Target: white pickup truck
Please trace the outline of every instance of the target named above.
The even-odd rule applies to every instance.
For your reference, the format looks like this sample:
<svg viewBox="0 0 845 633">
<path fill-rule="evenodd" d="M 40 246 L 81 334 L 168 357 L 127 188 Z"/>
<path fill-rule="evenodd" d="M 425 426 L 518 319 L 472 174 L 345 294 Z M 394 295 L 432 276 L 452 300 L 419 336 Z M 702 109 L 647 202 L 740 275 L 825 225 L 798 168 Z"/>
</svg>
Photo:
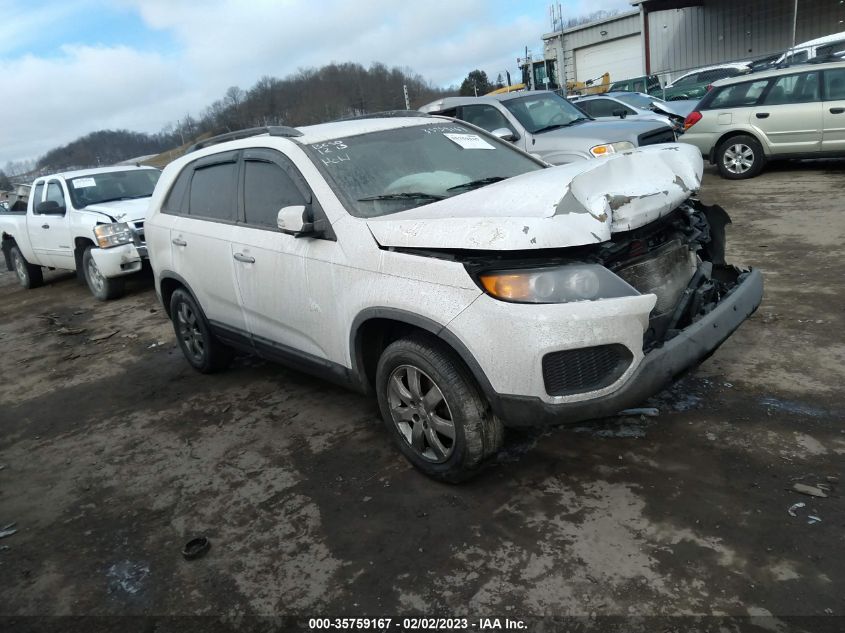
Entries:
<svg viewBox="0 0 845 633">
<path fill-rule="evenodd" d="M 0 235 L 7 268 L 16 272 L 21 286 L 34 289 L 43 283 L 42 268 L 75 270 L 80 280 L 85 280 L 94 296 L 101 300 L 119 298 L 124 292 L 125 276 L 140 271 L 147 252 L 144 237 L 144 223 L 151 196 L 161 172 L 156 168 L 123 166 L 82 170 L 39 177 L 34 181 L 26 212 L 0 212 Z"/>
</svg>

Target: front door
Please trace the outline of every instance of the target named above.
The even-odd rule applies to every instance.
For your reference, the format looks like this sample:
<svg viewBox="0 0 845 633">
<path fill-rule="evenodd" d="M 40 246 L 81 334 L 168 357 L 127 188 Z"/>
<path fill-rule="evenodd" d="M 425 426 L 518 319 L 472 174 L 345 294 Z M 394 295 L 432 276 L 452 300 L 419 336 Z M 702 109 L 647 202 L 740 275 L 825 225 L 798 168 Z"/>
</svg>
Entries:
<svg viewBox="0 0 845 633">
<path fill-rule="evenodd" d="M 71 270 L 76 269 L 73 240 L 70 229 L 70 217 L 71 209 L 68 204 L 68 199 L 62 182 L 56 179 L 48 181 L 46 192 L 46 200 L 55 202 L 65 210 L 63 215 L 41 216 L 50 228 L 46 230 L 47 242 L 53 264 L 57 268 Z"/>
<path fill-rule="evenodd" d="M 781 76 L 771 85 L 762 102 L 751 110 L 749 123 L 759 129 L 768 143 L 774 155 L 801 154 L 812 154 L 820 151 L 822 138 L 822 103 L 820 97 L 820 84 L 818 71 L 814 71 Z"/>
<path fill-rule="evenodd" d="M 300 238 L 281 233 L 277 226 L 277 214 L 282 207 L 316 204 L 304 180 L 290 161 L 278 152 L 268 149 L 254 149 L 244 151 L 243 180 L 244 223 L 232 241 L 230 256 L 234 263 L 239 292 L 247 324 L 255 345 L 265 354 L 276 355 L 292 360 L 303 354 L 314 359 L 326 359 L 329 355 L 329 336 L 336 319 L 332 309 L 331 263 L 338 259 L 338 246 L 336 242 L 322 239 Z"/>
</svg>

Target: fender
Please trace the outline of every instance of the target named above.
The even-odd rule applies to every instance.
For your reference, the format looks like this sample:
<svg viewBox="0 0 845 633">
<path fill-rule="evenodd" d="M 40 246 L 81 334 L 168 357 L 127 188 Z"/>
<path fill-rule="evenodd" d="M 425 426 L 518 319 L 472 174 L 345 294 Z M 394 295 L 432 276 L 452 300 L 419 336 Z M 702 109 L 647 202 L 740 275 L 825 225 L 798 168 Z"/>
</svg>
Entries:
<svg viewBox="0 0 845 633">
<path fill-rule="evenodd" d="M 350 342 L 349 347 L 353 372 L 365 386 L 367 381 L 363 358 L 362 342 L 359 333 L 362 325 L 368 320 L 377 318 L 395 321 L 417 327 L 432 334 L 441 340 L 453 350 L 462 360 L 491 404 L 498 402 L 498 397 L 486 375 L 477 361 L 457 335 L 452 332 L 446 327 L 433 320 L 418 314 L 395 308 L 379 306 L 367 308 L 358 313 L 354 320 L 350 329 Z"/>
</svg>

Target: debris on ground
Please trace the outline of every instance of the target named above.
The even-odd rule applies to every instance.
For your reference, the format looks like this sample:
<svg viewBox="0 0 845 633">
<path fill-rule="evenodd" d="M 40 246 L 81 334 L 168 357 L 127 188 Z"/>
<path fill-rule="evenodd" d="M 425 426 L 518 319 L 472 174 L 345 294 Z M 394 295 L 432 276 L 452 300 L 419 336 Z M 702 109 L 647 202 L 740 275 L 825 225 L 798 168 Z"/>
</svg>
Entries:
<svg viewBox="0 0 845 633">
<path fill-rule="evenodd" d="M 114 330 L 109 332 L 105 332 L 91 336 L 89 339 L 90 341 L 95 342 L 108 339 L 117 334 L 120 330 Z"/>
<path fill-rule="evenodd" d="M 17 524 L 13 522 L 1 528 L 0 529 L 0 538 L 4 538 L 15 534 L 18 530 L 14 526 Z"/>
<path fill-rule="evenodd" d="M 641 408 L 632 408 L 621 411 L 616 415 L 620 416 L 636 416 L 659 417 L 659 409 L 654 407 L 643 407 Z"/>
<path fill-rule="evenodd" d="M 807 523 L 811 525 L 818 522 L 821 522 L 821 518 L 815 515 L 808 515 L 808 519 Z"/>
<path fill-rule="evenodd" d="M 208 538 L 204 536 L 201 536 L 190 540 L 186 543 L 182 551 L 183 557 L 187 560 L 193 560 L 203 556 L 210 550 L 210 542 Z"/>
<path fill-rule="evenodd" d="M 803 502 L 799 502 L 794 504 L 788 508 L 788 512 L 791 516 L 795 517 L 797 516 L 796 511 L 798 509 L 803 508 L 807 505 Z"/>
<path fill-rule="evenodd" d="M 827 498 L 827 495 L 825 491 L 818 487 L 800 483 L 794 483 L 792 489 L 796 492 L 810 496 L 821 498 Z"/>
<path fill-rule="evenodd" d="M 86 328 L 68 328 L 63 326 L 56 330 L 56 333 L 62 336 L 69 336 L 81 334 L 87 331 Z"/>
</svg>

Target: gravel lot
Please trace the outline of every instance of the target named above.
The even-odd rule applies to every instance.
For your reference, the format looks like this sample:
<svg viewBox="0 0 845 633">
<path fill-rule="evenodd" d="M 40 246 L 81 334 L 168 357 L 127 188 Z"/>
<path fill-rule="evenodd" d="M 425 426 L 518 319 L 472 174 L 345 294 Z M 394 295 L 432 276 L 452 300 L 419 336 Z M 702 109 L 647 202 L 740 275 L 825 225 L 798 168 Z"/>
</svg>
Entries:
<svg viewBox="0 0 845 633">
<path fill-rule="evenodd" d="M 0 615 L 206 614 L 231 617 L 253 614 L 344 615 L 605 616 L 694 614 L 756 616 L 760 630 L 792 630 L 788 616 L 840 616 L 804 621 L 812 631 L 845 619 L 845 515 L 841 496 L 845 454 L 845 202 L 845 162 L 775 165 L 750 182 L 725 182 L 709 167 L 701 198 L 724 205 L 735 221 L 728 229 L 728 259 L 763 269 L 767 284 L 763 305 L 705 365 L 651 402 L 661 410 L 657 418 L 616 418 L 538 433 L 512 434 L 499 458 L 477 479 L 460 487 L 434 483 L 413 470 L 388 441 L 372 401 L 302 374 L 242 356 L 227 373 L 199 376 L 184 362 L 148 276 L 131 283 L 127 298 L 100 304 L 71 275 L 50 273 L 47 287 L 25 292 L 10 272 L 0 272 L 0 528 L 14 521 L 18 532 L 0 540 Z M 213 542 L 207 557 L 187 563 L 180 554 L 184 541 L 202 533 Z M 792 490 L 794 483 L 823 484 L 827 498 L 808 497 Z"/>
</svg>

